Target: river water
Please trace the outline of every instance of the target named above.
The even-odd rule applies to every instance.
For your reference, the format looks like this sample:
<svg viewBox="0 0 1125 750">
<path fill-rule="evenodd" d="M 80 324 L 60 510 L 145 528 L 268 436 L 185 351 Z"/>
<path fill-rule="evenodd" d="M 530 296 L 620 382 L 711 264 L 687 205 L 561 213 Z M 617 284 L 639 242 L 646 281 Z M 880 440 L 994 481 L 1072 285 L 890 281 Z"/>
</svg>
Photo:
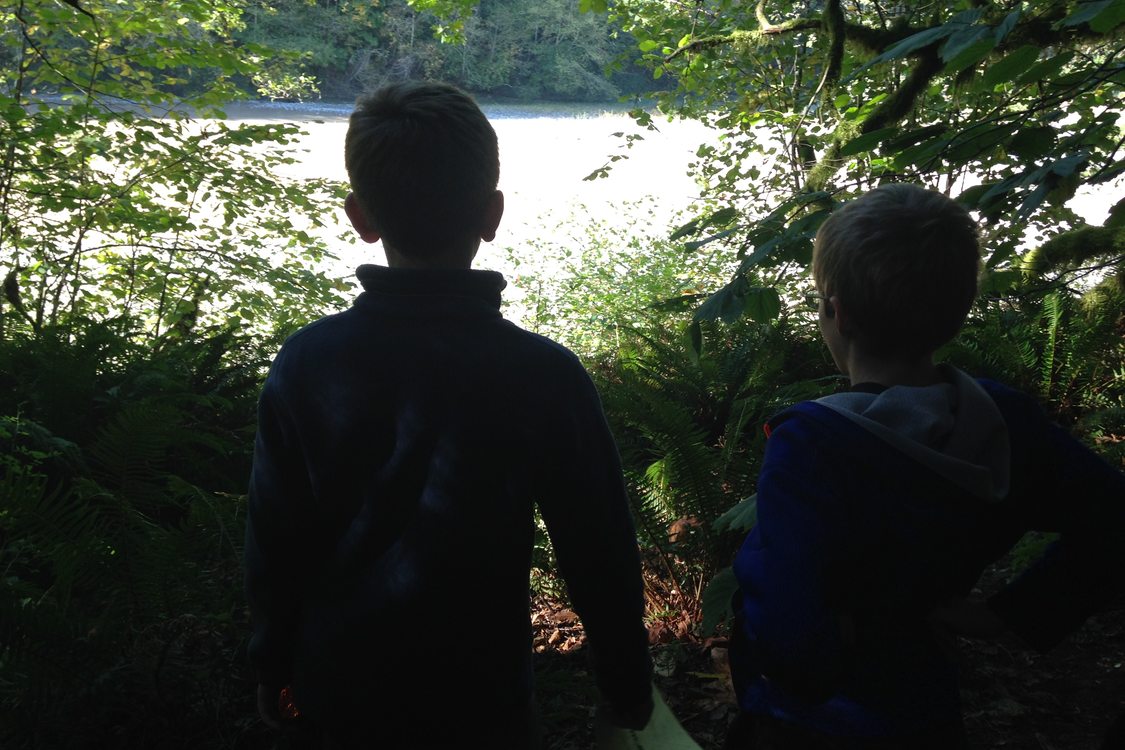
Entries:
<svg viewBox="0 0 1125 750">
<path fill-rule="evenodd" d="M 698 197 L 698 188 L 686 172 L 700 143 L 715 140 L 715 133 L 699 123 L 687 121 L 656 121 L 657 131 L 640 129 L 625 112 L 593 106 L 484 104 L 482 108 L 498 133 L 501 167 L 500 188 L 505 194 L 505 215 L 495 242 L 482 245 L 475 266 L 507 270 L 513 253 L 529 242 L 540 242 L 569 222 L 587 222 L 620 225 L 641 222 L 646 233 L 665 234 L 678 215 Z M 230 105 L 226 110 L 231 121 L 287 121 L 299 124 L 306 133 L 299 141 L 298 161 L 282 172 L 282 176 L 347 181 L 343 160 L 343 145 L 351 104 L 294 104 L 249 102 Z M 380 247 L 331 239 L 332 249 L 341 260 L 332 271 L 346 273 L 361 262 L 385 262 Z M 588 181 L 583 178 L 608 162 L 616 154 L 630 157 L 614 162 L 607 178 Z M 626 149 L 627 134 L 643 136 Z M 343 227 L 347 223 L 341 209 L 335 220 Z"/>
<path fill-rule="evenodd" d="M 718 133 L 695 121 L 656 121 L 657 131 L 641 130 L 625 112 L 593 105 L 513 104 L 481 105 L 498 133 L 501 164 L 500 188 L 505 194 L 505 216 L 495 242 L 483 244 L 474 265 L 511 274 L 520 260 L 569 243 L 589 242 L 601 227 L 623 228 L 623 234 L 666 238 L 671 228 L 685 221 L 685 212 L 698 198 L 699 189 L 687 172 L 699 144 L 716 141 Z M 288 121 L 302 126 L 297 163 L 288 166 L 282 176 L 347 181 L 343 161 L 343 141 L 352 104 L 244 102 L 230 105 L 226 112 L 233 121 Z M 1067 205 L 1090 224 L 1103 224 L 1112 205 L 1119 199 L 1125 179 L 1111 185 L 1082 189 Z M 327 238 L 338 260 L 325 270 L 334 275 L 349 276 L 361 262 L 385 263 L 380 246 L 342 240 L 334 232 Z M 617 155 L 629 155 L 627 159 L 615 161 L 607 178 L 590 181 L 582 179 Z M 346 219 L 340 206 L 334 224 L 346 228 Z M 1033 246 L 1042 241 L 1028 232 L 1026 245 Z M 626 149 L 627 134 L 643 136 Z M 541 273 L 545 267 L 540 263 L 535 271 Z"/>
</svg>

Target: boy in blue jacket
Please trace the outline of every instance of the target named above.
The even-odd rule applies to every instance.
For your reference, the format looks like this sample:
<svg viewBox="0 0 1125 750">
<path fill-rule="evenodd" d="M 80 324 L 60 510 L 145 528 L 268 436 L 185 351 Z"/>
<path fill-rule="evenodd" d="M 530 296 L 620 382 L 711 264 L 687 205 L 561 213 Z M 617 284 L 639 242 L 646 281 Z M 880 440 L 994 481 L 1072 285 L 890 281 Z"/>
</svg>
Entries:
<svg viewBox="0 0 1125 750">
<path fill-rule="evenodd" d="M 979 269 L 978 229 L 964 208 L 943 195 L 907 184 L 885 185 L 840 208 L 823 224 L 815 243 L 813 267 L 820 330 L 837 367 L 851 380 L 851 390 L 793 406 L 772 419 L 757 495 L 758 522 L 738 553 L 734 567 L 741 591 L 731 652 L 732 673 L 742 713 L 728 738 L 728 748 L 964 748 L 956 668 L 947 633 L 990 637 L 1010 629 L 1035 649 L 1048 650 L 1120 590 L 1125 560 L 1125 477 L 1045 418 L 1033 399 L 993 381 L 977 380 L 932 359 L 935 350 L 956 336 L 974 300 Z M 1060 532 L 1059 540 L 1025 573 L 985 603 L 966 599 L 984 568 L 1004 554 L 1029 530 Z"/>
<path fill-rule="evenodd" d="M 349 310 L 321 319 L 290 337 L 274 361 L 260 398 L 245 554 L 247 591 L 254 628 L 248 651 L 259 678 L 259 711 L 269 724 L 280 723 L 279 694 L 290 686 L 291 710 L 325 748 L 538 747 L 532 685 L 529 580 L 536 503 L 553 541 L 559 568 L 587 633 L 595 674 L 612 721 L 639 730 L 653 709 L 639 554 L 615 446 L 591 381 L 572 352 L 503 320 L 499 310 L 504 279 L 496 272 L 469 269 L 481 241 L 493 240 L 503 210 L 496 133 L 471 98 L 451 86 L 405 82 L 385 88 L 359 101 L 346 135 L 345 160 L 352 187 L 345 210 L 361 240 L 383 243 L 389 267 L 361 266 L 357 273 L 363 291 Z"/>
</svg>

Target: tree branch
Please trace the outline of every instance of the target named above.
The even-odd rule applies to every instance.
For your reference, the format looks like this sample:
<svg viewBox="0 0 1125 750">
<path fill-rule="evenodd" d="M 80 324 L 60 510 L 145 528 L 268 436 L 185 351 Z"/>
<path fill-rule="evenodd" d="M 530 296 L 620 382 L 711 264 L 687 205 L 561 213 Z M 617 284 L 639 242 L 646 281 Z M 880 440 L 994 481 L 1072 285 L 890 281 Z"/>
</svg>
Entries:
<svg viewBox="0 0 1125 750">
<path fill-rule="evenodd" d="M 839 80 L 845 48 L 846 34 L 846 24 L 844 14 L 840 0 L 829 0 L 825 8 L 824 21 L 831 38 L 829 53 L 829 59 L 822 83 L 831 89 Z"/>
</svg>

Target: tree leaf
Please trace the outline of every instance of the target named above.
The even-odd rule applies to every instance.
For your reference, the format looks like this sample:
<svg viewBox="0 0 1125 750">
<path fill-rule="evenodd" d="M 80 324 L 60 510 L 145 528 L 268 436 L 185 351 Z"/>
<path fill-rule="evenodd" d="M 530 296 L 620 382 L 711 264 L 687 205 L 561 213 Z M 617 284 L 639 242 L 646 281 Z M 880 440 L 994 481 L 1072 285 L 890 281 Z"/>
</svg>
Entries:
<svg viewBox="0 0 1125 750">
<path fill-rule="evenodd" d="M 1084 167 L 1089 160 L 1089 156 L 1084 153 L 1072 154 L 1056 161 L 1050 165 L 1050 171 L 1061 177 L 1065 177 L 1070 175 Z"/>
<path fill-rule="evenodd" d="M 976 209 L 985 193 L 992 187 L 992 183 L 982 183 L 982 184 L 970 187 L 960 193 L 955 200 L 963 205 L 970 210 Z"/>
<path fill-rule="evenodd" d="M 853 78 L 861 72 L 876 65 L 906 56 L 914 52 L 937 42 L 953 34 L 957 29 L 948 24 L 928 29 L 908 37 L 886 51 L 872 59 L 856 71 L 849 78 Z"/>
<path fill-rule="evenodd" d="M 1098 0 L 1094 2 L 1079 3 L 1077 10 L 1061 22 L 1061 26 L 1066 27 L 1070 27 L 1079 25 L 1083 23 L 1090 23 L 1092 29 L 1094 19 L 1099 18 L 1105 12 L 1113 9 L 1114 6 L 1121 6 L 1120 0 Z"/>
<path fill-rule="evenodd" d="M 900 150 L 925 140 L 933 136 L 942 134 L 948 130 L 949 126 L 943 123 L 937 123 L 905 132 L 887 141 L 884 145 L 883 151 L 887 153 Z"/>
<path fill-rule="evenodd" d="M 898 127 L 892 126 L 875 130 L 861 135 L 849 141 L 841 147 L 839 152 L 840 156 L 848 156 L 869 151 L 875 146 L 884 141 L 896 135 L 899 131 Z"/>
<path fill-rule="evenodd" d="M 1043 80 L 1058 74 L 1074 57 L 1074 52 L 1065 52 L 1037 63 L 1017 78 L 1015 83 L 1020 84 Z"/>
<path fill-rule="evenodd" d="M 738 211 L 733 207 L 728 206 L 721 209 L 710 215 L 705 221 L 704 226 L 709 227 L 725 226 L 738 216 Z"/>
<path fill-rule="evenodd" d="M 718 532 L 731 531 L 738 531 L 745 532 L 751 529 L 757 522 L 757 497 L 756 493 L 741 501 L 716 519 L 713 524 L 713 529 Z"/>
<path fill-rule="evenodd" d="M 947 64 L 945 70 L 951 73 L 960 71 L 975 65 L 990 54 L 996 46 L 995 40 L 990 35 L 980 39 L 966 49 L 961 52 Z"/>
<path fill-rule="evenodd" d="M 702 217 L 696 217 L 676 229 L 669 237 L 669 241 L 674 241 L 690 235 L 696 234 L 699 230 Z"/>
<path fill-rule="evenodd" d="M 736 229 L 728 229 L 723 231 L 716 233 L 702 239 L 685 243 L 684 248 L 684 252 L 692 252 L 716 240 L 727 237 L 735 233 Z"/>
<path fill-rule="evenodd" d="M 717 573 L 704 590 L 701 603 L 702 609 L 701 635 L 707 637 L 713 634 L 719 624 L 733 615 L 731 608 L 731 601 L 735 593 L 739 589 L 738 582 L 732 567 L 726 567 Z"/>
<path fill-rule="evenodd" d="M 1110 208 L 1108 217 L 1103 226 L 1110 227 L 1125 228 L 1125 198 L 1122 198 Z"/>
<path fill-rule="evenodd" d="M 1031 65 L 1037 60 L 1041 51 L 1039 47 L 1032 45 L 1025 45 L 1012 52 L 996 63 L 988 67 L 983 76 L 982 84 L 990 88 L 1004 82 L 1013 80 L 1022 73 L 1026 72 Z"/>
<path fill-rule="evenodd" d="M 993 30 L 987 26 L 972 26 L 956 32 L 949 37 L 942 46 L 939 53 L 944 62 L 949 63 L 970 48 L 987 37 L 991 43 L 989 49 L 996 45 Z"/>
<path fill-rule="evenodd" d="M 1002 22 L 996 26 L 994 38 L 997 44 L 1000 44 L 1017 24 L 1021 15 L 1021 11 L 1017 9 L 1008 14 Z"/>
<path fill-rule="evenodd" d="M 1096 32 L 1106 34 L 1113 30 L 1125 21 L 1125 4 L 1119 1 L 1108 3 L 1106 8 L 1093 19 L 1089 23 L 1091 29 Z"/>
<path fill-rule="evenodd" d="M 982 276 L 980 287 L 980 293 L 985 294 L 1003 294 L 1015 287 L 1024 274 L 1020 270 L 1004 269 L 1006 270 L 990 271 L 986 273 Z"/>
<path fill-rule="evenodd" d="M 703 351 L 703 341 L 702 330 L 700 320 L 697 318 L 689 322 L 686 331 L 686 335 L 689 355 L 694 364 L 698 365 L 700 357 Z"/>
<path fill-rule="evenodd" d="M 1017 221 L 1026 221 L 1043 203 L 1051 189 L 1051 185 L 1045 181 L 1038 184 L 1035 189 L 1026 195 L 1017 214 Z"/>
<path fill-rule="evenodd" d="M 1014 135 L 1008 145 L 1008 151 L 1026 161 L 1034 161 L 1049 153 L 1055 146 L 1057 139 L 1055 129 L 1048 126 L 1036 126 L 1021 130 Z"/>
<path fill-rule="evenodd" d="M 733 311 L 741 312 L 732 285 L 728 284 L 711 295 L 697 309 L 694 315 L 694 321 L 716 321 L 730 316 Z"/>
<path fill-rule="evenodd" d="M 748 290 L 745 295 L 744 312 L 751 320 L 760 323 L 766 323 L 778 318 L 782 307 L 780 296 L 777 290 L 771 287 L 756 287 Z"/>
</svg>

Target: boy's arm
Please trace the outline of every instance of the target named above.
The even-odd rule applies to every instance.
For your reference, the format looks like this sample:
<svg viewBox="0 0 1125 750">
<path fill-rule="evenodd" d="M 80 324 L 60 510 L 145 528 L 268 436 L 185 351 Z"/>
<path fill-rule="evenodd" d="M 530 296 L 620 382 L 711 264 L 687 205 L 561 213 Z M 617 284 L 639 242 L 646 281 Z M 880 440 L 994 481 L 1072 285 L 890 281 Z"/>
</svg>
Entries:
<svg viewBox="0 0 1125 750">
<path fill-rule="evenodd" d="M 831 576 L 845 565 L 846 522 L 826 482 L 839 476 L 832 467 L 821 465 L 825 454 L 805 420 L 793 417 L 776 425 L 769 438 L 758 484 L 757 503 L 758 523 L 737 554 L 734 567 L 742 594 L 742 611 L 750 663 L 785 692 L 813 704 L 828 699 L 835 692 L 846 671 L 848 647 L 844 636 L 853 623 L 831 604 L 838 595 Z"/>
<path fill-rule="evenodd" d="M 303 499 L 311 494 L 302 454 L 293 430 L 286 416 L 276 381 L 271 374 L 259 399 L 257 433 L 250 486 L 245 551 L 245 587 L 251 614 L 253 630 L 248 649 L 250 661 L 257 671 L 259 682 L 276 695 L 281 688 L 289 684 L 292 674 L 293 640 L 299 606 L 298 594 L 302 572 L 298 552 L 303 548 L 298 511 Z"/>
<path fill-rule="evenodd" d="M 558 566 L 588 637 L 598 684 L 604 698 L 621 722 L 639 729 L 647 721 L 652 709 L 651 687 L 652 671 L 646 630 L 643 623 L 644 597 L 637 541 L 626 494 L 618 454 L 594 386 L 578 365 L 575 376 L 556 395 L 552 409 L 557 418 L 545 427 L 555 432 L 544 460 L 547 468 L 539 490 L 539 507 L 557 556 Z"/>
<path fill-rule="evenodd" d="M 1125 588 L 1125 476 L 1056 425 L 1048 423 L 1035 406 L 1027 408 L 1027 424 L 1010 424 L 1014 456 L 1022 459 L 1012 470 L 1026 475 L 1012 479 L 1026 489 L 1013 499 L 1031 529 L 1060 533 L 1059 539 L 1021 576 L 989 600 L 988 605 L 1011 630 L 1036 649 L 1048 650 Z"/>
</svg>

